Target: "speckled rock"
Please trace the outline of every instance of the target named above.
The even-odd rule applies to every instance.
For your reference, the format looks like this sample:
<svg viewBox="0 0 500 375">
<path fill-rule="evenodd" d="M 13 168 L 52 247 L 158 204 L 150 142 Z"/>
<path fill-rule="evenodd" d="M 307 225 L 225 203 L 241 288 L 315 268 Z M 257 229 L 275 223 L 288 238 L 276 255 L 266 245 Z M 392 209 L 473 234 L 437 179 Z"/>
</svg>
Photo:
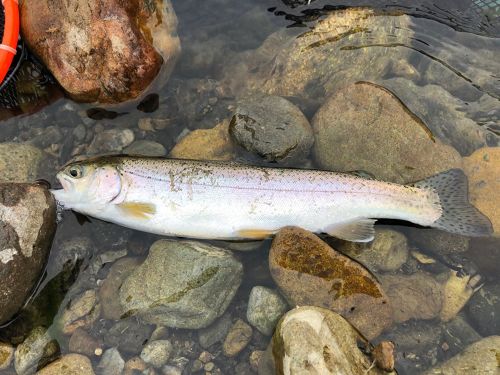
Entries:
<svg viewBox="0 0 500 375">
<path fill-rule="evenodd" d="M 288 309 L 288 304 L 278 292 L 262 286 L 256 286 L 251 289 L 246 316 L 249 323 L 265 335 L 272 335 L 275 327 L 278 321 L 281 317 Z"/>
<path fill-rule="evenodd" d="M 83 328 L 91 326 L 99 317 L 100 313 L 100 306 L 97 302 L 96 290 L 88 290 L 77 296 L 67 303 L 68 304 L 61 317 L 62 331 L 66 334 L 71 334 L 78 328 Z"/>
<path fill-rule="evenodd" d="M 11 318 L 23 305 L 41 276 L 47 260 L 56 227 L 56 206 L 54 198 L 45 187 L 31 184 L 1 183 L 0 188 L 0 305 L 0 324 L 4 323 Z"/>
<path fill-rule="evenodd" d="M 216 247 L 192 241 L 161 240 L 154 243 L 150 249 L 148 257 L 143 264 L 134 271 L 125 281 L 120 289 L 120 302 L 126 313 L 139 316 L 143 321 L 171 327 L 197 329 L 209 326 L 215 319 L 223 314 L 236 292 L 241 282 L 243 270 L 241 263 L 234 258 L 230 252 Z"/>
<path fill-rule="evenodd" d="M 144 323 L 133 317 L 125 319 L 121 319 L 112 326 L 104 336 L 104 341 L 107 346 L 117 348 L 120 352 L 134 354 L 138 355 L 141 351 L 145 342 L 147 342 L 153 330 L 153 326 Z"/>
<path fill-rule="evenodd" d="M 371 272 L 386 271 L 396 271 L 406 262 L 409 252 L 406 237 L 402 234 L 393 230 L 387 229 L 377 229 L 375 238 L 372 242 L 365 244 L 350 242 L 345 242 L 339 246 L 339 250 L 365 265 Z"/>
<path fill-rule="evenodd" d="M 394 320 L 396 322 L 404 322 L 411 319 L 432 319 L 438 317 L 442 308 L 443 300 L 443 295 L 442 286 L 430 275 L 421 271 L 411 275 L 385 275 L 380 277 L 383 286 L 392 303 Z"/>
<path fill-rule="evenodd" d="M 88 358 L 82 355 L 76 354 L 68 354 L 54 362 L 45 367 L 36 374 L 41 375 L 94 375 L 94 373 L 91 362 Z"/>
<path fill-rule="evenodd" d="M 228 130 L 233 138 L 245 149 L 262 157 L 269 162 L 288 163 L 301 162 L 308 156 L 314 140 L 310 124 L 299 108 L 284 98 L 277 96 L 260 96 L 240 100 Z"/>
<path fill-rule="evenodd" d="M 228 161 L 234 159 L 235 155 L 234 146 L 228 131 L 229 124 L 229 120 L 225 120 L 220 123 L 211 129 L 198 129 L 189 133 L 176 144 L 170 153 L 170 157 L 183 159 L 206 160 L 224 160 Z"/>
<path fill-rule="evenodd" d="M 370 339 L 377 337 L 383 330 L 389 328 L 392 323 L 392 311 L 390 301 L 380 285 L 370 272 L 361 265 L 334 250 L 314 234 L 299 228 L 288 227 L 281 230 L 276 236 L 272 244 L 269 256 L 269 263 L 272 276 L 284 296 L 292 306 L 299 306 L 310 305 L 328 308 L 342 315 L 365 336 Z"/>
<path fill-rule="evenodd" d="M 2 181 L 15 182 L 30 182 L 38 177 L 41 162 L 44 158 L 44 152 L 37 148 L 31 145 L 23 143 L 0 143 L 0 174 L 2 177 Z"/>
<path fill-rule="evenodd" d="M 223 351 L 225 356 L 230 357 L 234 357 L 239 353 L 247 346 L 250 341 L 252 337 L 252 329 L 247 323 L 240 319 L 238 319 L 231 327 L 227 336 L 223 344 Z"/>
<path fill-rule="evenodd" d="M 15 348 L 11 345 L 7 343 L 0 342 L 0 370 L 4 370 L 10 366 L 14 357 Z"/>
<path fill-rule="evenodd" d="M 489 336 L 471 345 L 459 354 L 443 363 L 437 365 L 425 373 L 425 375 L 444 375 L 467 374 L 487 375 L 498 374 L 500 353 L 500 336 Z"/>
<path fill-rule="evenodd" d="M 319 165 L 323 168 L 336 171 L 365 171 L 382 180 L 400 183 L 414 182 L 446 170 L 463 166 L 459 152 L 433 138 L 425 124 L 413 117 L 397 98 L 388 91 L 378 86 L 364 83 L 347 86 L 328 99 L 315 115 L 312 123 L 316 140 L 314 148 L 314 154 Z"/>
<path fill-rule="evenodd" d="M 110 153 L 121 153 L 125 147 L 129 146 L 133 142 L 135 137 L 133 131 L 129 129 L 111 129 L 96 133 L 92 141 L 87 150 L 87 155 L 92 155 Z"/>
<path fill-rule="evenodd" d="M 367 341 L 341 316 L 327 309 L 317 307 L 305 306 L 296 308 L 288 312 L 280 321 L 274 334 L 269 352 L 272 353 L 272 367 L 276 370 L 272 372 L 263 372 L 264 366 L 269 365 L 269 359 L 260 361 L 259 374 L 271 373 L 279 375 L 304 374 L 320 374 L 329 375 L 352 374 L 389 374 L 372 365 L 372 359 L 360 350 L 360 345 L 367 345 Z"/>
<path fill-rule="evenodd" d="M 123 370 L 125 366 L 125 362 L 122 357 L 119 351 L 115 348 L 110 348 L 105 351 L 97 367 L 98 374 L 103 375 L 121 375 Z"/>
<path fill-rule="evenodd" d="M 26 338 L 24 342 L 17 346 L 15 353 L 15 369 L 18 375 L 23 375 L 32 373 L 36 370 L 45 366 L 57 357 L 59 350 L 59 345 L 50 335 L 44 327 L 37 327 L 31 331 L 30 335 Z"/>
<path fill-rule="evenodd" d="M 180 50 L 180 43 L 176 33 L 177 20 L 170 1 L 149 1 L 147 7 L 139 0 L 121 2 L 116 0 L 96 1 L 78 1 L 70 4 L 60 0 L 44 0 L 35 2 L 23 2 L 21 6 L 21 24 L 24 39 L 73 99 L 86 102 L 118 103 L 137 97 L 150 85 L 157 75 L 159 81 L 166 81 L 174 65 Z"/>
<path fill-rule="evenodd" d="M 500 188 L 500 147 L 481 148 L 464 159 L 464 168 L 469 180 L 469 193 L 470 201 L 491 220 L 494 229 L 495 236 L 500 237 L 500 203 L 498 197 L 498 192 Z"/>
<path fill-rule="evenodd" d="M 171 342 L 168 340 L 155 340 L 157 341 L 152 341 L 146 344 L 143 349 L 140 356 L 141 359 L 148 364 L 156 368 L 159 368 L 166 364 L 171 354 L 173 348 Z"/>
<path fill-rule="evenodd" d="M 471 319 L 475 327 L 483 336 L 496 335 L 500 334 L 500 283 L 491 283 L 484 286 L 477 292 L 473 295 L 468 304 L 468 315 Z"/>
<path fill-rule="evenodd" d="M 145 156 L 160 157 L 165 156 L 167 152 L 164 146 L 157 142 L 145 140 L 138 140 L 126 147 L 123 151 L 124 154 Z"/>
</svg>

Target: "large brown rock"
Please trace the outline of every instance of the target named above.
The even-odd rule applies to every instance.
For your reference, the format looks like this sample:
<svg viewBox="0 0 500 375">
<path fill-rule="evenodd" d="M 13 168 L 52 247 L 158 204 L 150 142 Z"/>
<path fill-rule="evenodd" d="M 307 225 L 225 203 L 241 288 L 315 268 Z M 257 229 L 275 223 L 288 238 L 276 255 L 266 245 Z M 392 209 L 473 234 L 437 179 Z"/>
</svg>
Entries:
<svg viewBox="0 0 500 375">
<path fill-rule="evenodd" d="M 316 140 L 314 148 L 315 157 L 322 168 L 337 171 L 351 171 L 362 170 L 370 173 L 380 179 L 400 183 L 414 182 L 449 169 L 462 167 L 461 157 L 455 149 L 442 143 L 434 137 L 425 124 L 413 116 L 395 96 L 381 87 L 365 83 L 346 86 L 328 99 L 315 115 L 312 123 Z"/>
<path fill-rule="evenodd" d="M 180 52 L 180 43 L 176 33 L 177 20 L 169 0 L 154 0 L 145 2 L 141 0 L 122 1 L 118 0 L 77 0 L 68 2 L 63 0 L 40 0 L 36 1 L 24 1 L 21 6 L 21 23 L 24 39 L 30 47 L 42 60 L 63 87 L 73 99 L 85 102 L 117 103 L 138 97 L 151 83 L 160 71 L 159 82 L 167 79 Z"/>
<path fill-rule="evenodd" d="M 55 200 L 46 188 L 38 185 L 29 184 L 1 183 L 0 190 L 0 324 L 6 322 L 21 308 L 39 279 L 44 268 L 50 249 L 56 226 L 56 207 Z"/>
<path fill-rule="evenodd" d="M 300 306 L 309 305 L 327 308 L 342 315 L 364 335 L 369 339 L 373 339 L 392 324 L 392 310 L 387 296 L 373 275 L 360 264 L 334 250 L 313 233 L 294 227 L 288 227 L 281 230 L 273 241 L 269 257 L 269 263 L 272 276 L 283 294 L 292 306 Z"/>
</svg>

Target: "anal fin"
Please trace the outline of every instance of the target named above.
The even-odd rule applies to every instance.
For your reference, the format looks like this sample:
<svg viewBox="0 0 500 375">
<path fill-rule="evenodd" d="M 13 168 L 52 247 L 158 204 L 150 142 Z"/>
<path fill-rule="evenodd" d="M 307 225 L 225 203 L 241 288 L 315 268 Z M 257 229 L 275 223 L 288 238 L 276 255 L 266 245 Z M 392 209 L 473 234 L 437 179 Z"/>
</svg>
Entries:
<svg viewBox="0 0 500 375">
<path fill-rule="evenodd" d="M 155 205 L 149 203 L 137 202 L 127 202 L 116 205 L 125 215 L 127 215 L 139 219 L 144 220 L 149 218 L 156 213 Z"/>
<path fill-rule="evenodd" d="M 325 232 L 334 237 L 345 240 L 355 242 L 369 242 L 373 240 L 375 235 L 375 231 L 374 226 L 376 219 L 358 219 L 351 221 L 342 223 L 338 223 L 330 226 L 325 229 Z"/>
<path fill-rule="evenodd" d="M 275 231 L 262 229 L 242 229 L 244 230 L 239 230 L 237 233 L 238 237 L 243 238 L 256 240 L 265 239 L 269 237 L 273 234 L 275 233 Z"/>
</svg>

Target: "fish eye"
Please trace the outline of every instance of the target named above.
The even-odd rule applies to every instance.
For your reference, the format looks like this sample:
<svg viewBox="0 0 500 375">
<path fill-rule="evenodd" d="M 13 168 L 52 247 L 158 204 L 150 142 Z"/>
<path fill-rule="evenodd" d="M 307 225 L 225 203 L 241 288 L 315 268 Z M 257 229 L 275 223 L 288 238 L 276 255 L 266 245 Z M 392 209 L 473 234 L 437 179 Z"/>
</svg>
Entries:
<svg viewBox="0 0 500 375">
<path fill-rule="evenodd" d="M 81 178 L 83 174 L 83 168 L 80 166 L 72 166 L 70 167 L 69 167 L 67 172 L 71 177 L 76 178 Z"/>
</svg>

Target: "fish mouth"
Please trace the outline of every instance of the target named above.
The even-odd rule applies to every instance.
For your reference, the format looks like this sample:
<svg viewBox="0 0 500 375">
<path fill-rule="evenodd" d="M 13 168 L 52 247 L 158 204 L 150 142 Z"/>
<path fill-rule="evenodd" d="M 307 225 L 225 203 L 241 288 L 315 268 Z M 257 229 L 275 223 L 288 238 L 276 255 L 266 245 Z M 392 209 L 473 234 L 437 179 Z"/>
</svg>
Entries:
<svg viewBox="0 0 500 375">
<path fill-rule="evenodd" d="M 57 180 L 58 180 L 62 187 L 65 192 L 70 192 L 68 191 L 72 190 L 73 185 L 72 181 L 71 181 L 67 178 L 65 174 L 59 173 L 56 176 Z"/>
</svg>

